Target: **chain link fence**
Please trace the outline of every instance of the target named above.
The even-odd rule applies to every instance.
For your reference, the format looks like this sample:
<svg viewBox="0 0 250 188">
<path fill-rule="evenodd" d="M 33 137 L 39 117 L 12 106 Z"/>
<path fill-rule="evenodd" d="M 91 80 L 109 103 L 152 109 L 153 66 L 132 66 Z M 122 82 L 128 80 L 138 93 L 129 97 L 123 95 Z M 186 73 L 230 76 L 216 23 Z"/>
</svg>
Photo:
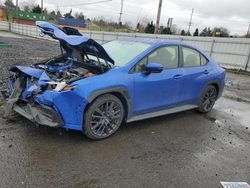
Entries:
<svg viewBox="0 0 250 188">
<path fill-rule="evenodd" d="M 175 35 L 157 35 L 151 34 L 129 33 L 103 32 L 93 31 L 88 31 L 82 30 L 81 32 L 86 36 L 93 39 L 102 44 L 109 41 L 121 38 L 128 37 L 137 38 L 135 37 L 140 37 L 156 39 L 175 40 L 182 41 L 196 46 L 202 49 L 209 54 L 222 66 L 226 68 L 230 68 L 242 70 L 250 71 L 250 39 L 242 38 L 228 38 L 206 37 L 179 36 Z M 54 40 L 47 36 L 42 37 L 38 34 L 40 34 L 40 29 L 35 26 L 26 25 L 13 23 L 4 22 L 0 21 L 0 30 L 10 31 L 18 34 L 43 39 Z"/>
</svg>

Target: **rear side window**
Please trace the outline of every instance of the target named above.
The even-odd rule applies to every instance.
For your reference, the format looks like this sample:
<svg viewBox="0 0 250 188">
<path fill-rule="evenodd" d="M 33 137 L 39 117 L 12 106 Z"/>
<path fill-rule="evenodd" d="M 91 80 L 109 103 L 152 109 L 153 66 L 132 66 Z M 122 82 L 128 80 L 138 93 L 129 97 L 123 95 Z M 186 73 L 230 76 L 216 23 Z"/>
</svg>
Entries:
<svg viewBox="0 0 250 188">
<path fill-rule="evenodd" d="M 205 65 L 209 62 L 208 61 L 204 56 L 200 54 L 201 58 L 201 66 Z"/>
<path fill-rule="evenodd" d="M 184 67 L 196 67 L 204 65 L 206 65 L 208 61 L 207 60 L 204 56 L 197 51 L 190 48 L 184 47 L 182 47 L 183 51 L 183 59 Z"/>
</svg>

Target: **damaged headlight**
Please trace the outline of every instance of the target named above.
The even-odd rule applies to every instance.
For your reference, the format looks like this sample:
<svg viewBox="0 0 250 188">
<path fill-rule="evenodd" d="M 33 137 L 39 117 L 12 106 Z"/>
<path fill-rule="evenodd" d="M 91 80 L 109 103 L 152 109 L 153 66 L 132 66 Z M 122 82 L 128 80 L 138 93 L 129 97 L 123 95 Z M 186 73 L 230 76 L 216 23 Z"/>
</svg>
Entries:
<svg viewBox="0 0 250 188">
<path fill-rule="evenodd" d="M 69 85 L 65 86 L 62 90 L 62 91 L 66 91 L 75 89 L 76 87 L 76 85 L 72 86 L 67 86 Z"/>
<path fill-rule="evenodd" d="M 76 88 L 76 85 L 70 86 L 65 83 L 67 82 L 48 82 L 48 85 L 52 87 L 51 88 L 55 91 L 59 91 L 57 92 L 62 91 L 67 91 L 72 90 Z"/>
</svg>

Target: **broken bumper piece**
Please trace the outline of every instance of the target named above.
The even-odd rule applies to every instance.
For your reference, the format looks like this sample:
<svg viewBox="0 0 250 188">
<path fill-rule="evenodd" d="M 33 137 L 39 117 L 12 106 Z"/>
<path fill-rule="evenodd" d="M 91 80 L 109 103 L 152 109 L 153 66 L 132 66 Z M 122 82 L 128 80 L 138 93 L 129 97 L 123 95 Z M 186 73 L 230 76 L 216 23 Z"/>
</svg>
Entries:
<svg viewBox="0 0 250 188">
<path fill-rule="evenodd" d="M 25 104 L 19 103 L 21 104 L 16 103 L 13 107 L 13 110 L 31 121 L 39 125 L 43 125 L 51 127 L 59 127 L 63 126 L 63 121 L 59 114 L 54 110 L 50 107 L 42 105 L 32 104 Z"/>
</svg>

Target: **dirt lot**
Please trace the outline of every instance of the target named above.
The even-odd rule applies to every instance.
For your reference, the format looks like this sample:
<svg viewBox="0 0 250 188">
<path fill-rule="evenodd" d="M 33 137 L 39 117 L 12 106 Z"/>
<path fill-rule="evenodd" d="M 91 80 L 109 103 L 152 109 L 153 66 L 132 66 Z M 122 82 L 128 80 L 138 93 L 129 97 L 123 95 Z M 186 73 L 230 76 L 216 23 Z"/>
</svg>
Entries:
<svg viewBox="0 0 250 188">
<path fill-rule="evenodd" d="M 218 100 L 213 111 L 206 115 L 202 115 L 193 110 L 143 121 L 123 125 L 121 129 L 115 135 L 108 139 L 96 142 L 88 140 L 79 132 L 69 131 L 44 127 L 37 127 L 20 116 L 8 122 L 2 118 L 4 103 L 1 99 L 0 114 L 0 187 L 135 187 L 154 187 L 217 188 L 221 187 L 220 181 L 246 181 L 250 184 L 250 77 L 236 74 L 228 74 L 224 96 Z M 59 53 L 58 44 L 52 42 L 29 39 L 0 37 L 0 42 L 14 43 L 15 47 L 0 47 L 0 65 L 3 84 L 7 74 L 6 67 L 16 64 L 30 64 L 42 59 L 50 57 Z"/>
</svg>

